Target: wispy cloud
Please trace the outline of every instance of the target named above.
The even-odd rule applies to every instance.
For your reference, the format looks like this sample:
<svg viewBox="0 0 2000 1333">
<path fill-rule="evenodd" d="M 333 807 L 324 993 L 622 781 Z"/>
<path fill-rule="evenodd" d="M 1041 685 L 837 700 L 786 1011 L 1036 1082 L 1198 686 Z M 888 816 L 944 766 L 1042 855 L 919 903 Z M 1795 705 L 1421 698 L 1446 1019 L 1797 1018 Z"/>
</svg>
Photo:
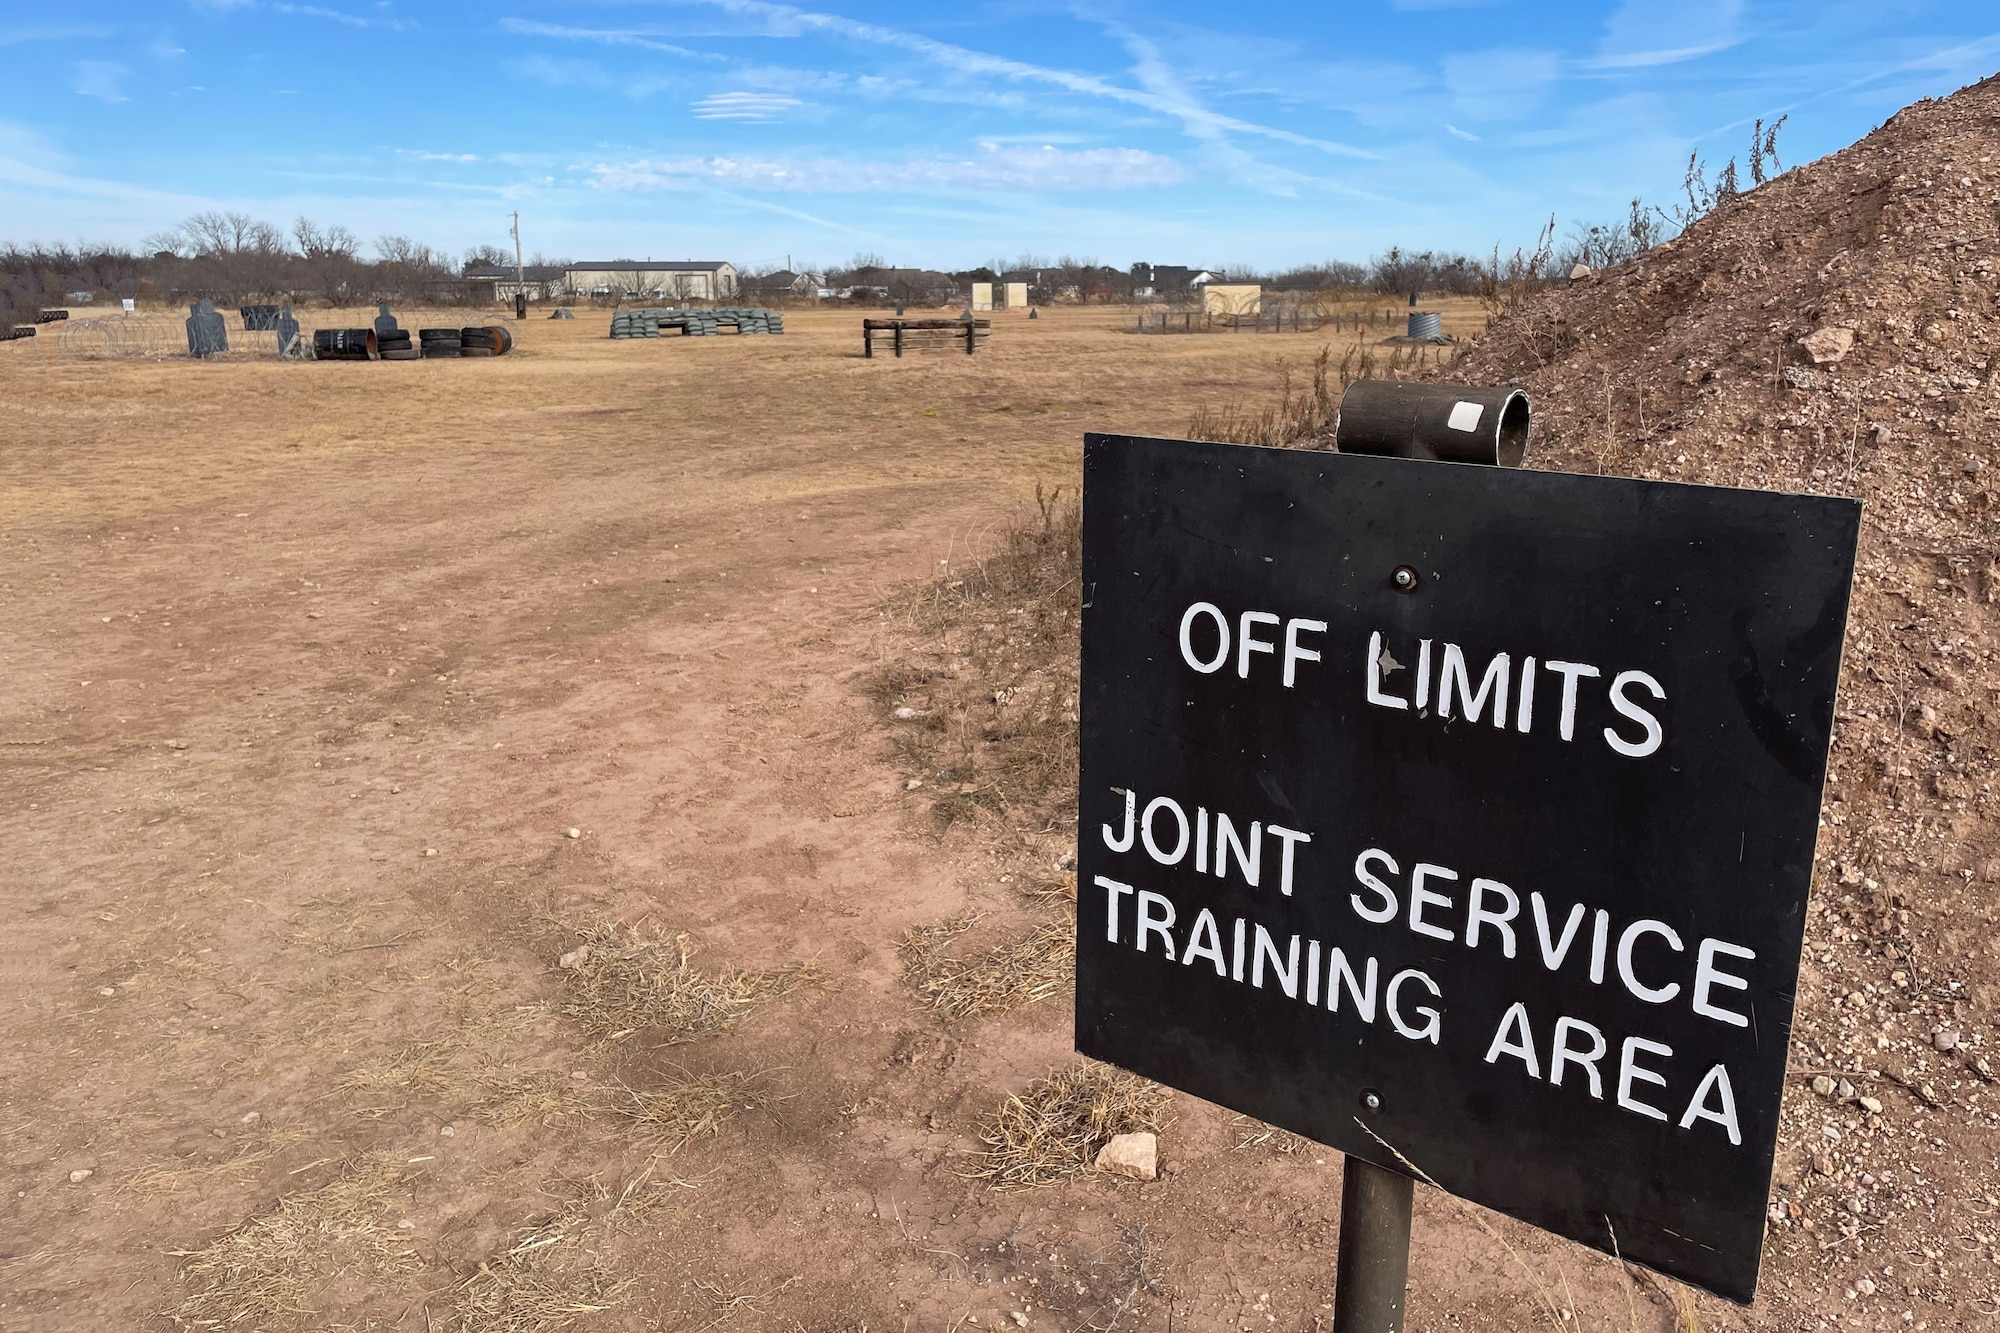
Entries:
<svg viewBox="0 0 2000 1333">
<path fill-rule="evenodd" d="M 1547 50 L 1496 49 L 1448 55 L 1443 62 L 1444 78 L 1455 112 L 1475 121 L 1511 121 L 1526 118 L 1539 107 L 1547 90 L 1559 78 L 1561 66 L 1557 54 Z"/>
<path fill-rule="evenodd" d="M 1339 155 L 1367 158 L 1373 155 L 1350 145 L 1245 120 L 1213 111 L 1180 92 L 1126 87 L 1092 75 L 1038 65 L 946 43 L 919 34 L 764 0 L 669 0 L 714 9 L 736 17 L 761 21 L 767 35 L 795 37 L 815 33 L 896 49 L 959 73 L 1046 86 L 1171 116 L 1189 130 L 1206 135 L 1233 133 L 1269 139 Z"/>
<path fill-rule="evenodd" d="M 708 120 L 723 120 L 758 123 L 767 123 L 779 120 L 786 111 L 803 105 L 800 99 L 780 94 L 735 91 L 712 95 L 693 103 L 693 110 L 697 118 Z"/>
<path fill-rule="evenodd" d="M 127 67 L 117 62 L 100 60 L 88 60 L 75 63 L 71 87 L 75 93 L 115 104 L 129 100 L 123 92 L 122 84 L 129 72 Z"/>
<path fill-rule="evenodd" d="M 1743 41 L 1741 25 L 1743 0 L 1681 0 L 1665 5 L 1656 0 L 1625 0 L 1606 22 L 1605 33 L 1596 56 L 1583 62 L 1584 67 L 1603 69 L 1636 69 L 1678 63 L 1727 49 Z"/>
<path fill-rule="evenodd" d="M 720 62 L 727 58 L 664 41 L 642 30 L 584 28 L 509 17 L 501 20 L 500 26 L 503 31 L 518 35 L 539 36 L 568 40 L 644 49 L 696 60 Z"/>
<path fill-rule="evenodd" d="M 1171 185 L 1185 178 L 1181 164 L 1171 158 L 1132 148 L 1065 151 L 1051 145 L 1036 149 L 993 145 L 968 158 L 930 158 L 896 161 L 813 158 L 697 157 L 596 165 L 590 170 L 593 183 L 608 190 L 672 189 L 698 182 L 723 183 L 746 189 L 792 192 L 955 191 L 994 191 L 1063 192 L 1130 189 Z"/>
<path fill-rule="evenodd" d="M 397 155 L 421 161 L 464 163 L 474 163 L 481 160 L 479 155 L 470 153 L 449 153 L 426 150 L 406 149 L 394 149 Z"/>
<path fill-rule="evenodd" d="M 1481 136 L 1466 131 L 1446 121 L 1443 126 L 1449 134 L 1457 138 L 1471 142 L 1482 142 Z"/>
<path fill-rule="evenodd" d="M 359 29 L 384 29 L 392 31 L 407 31 L 418 27 L 414 21 L 384 16 L 368 17 L 315 5 L 286 3 L 282 1 L 271 6 L 275 12 L 289 16 L 316 18 Z"/>
</svg>

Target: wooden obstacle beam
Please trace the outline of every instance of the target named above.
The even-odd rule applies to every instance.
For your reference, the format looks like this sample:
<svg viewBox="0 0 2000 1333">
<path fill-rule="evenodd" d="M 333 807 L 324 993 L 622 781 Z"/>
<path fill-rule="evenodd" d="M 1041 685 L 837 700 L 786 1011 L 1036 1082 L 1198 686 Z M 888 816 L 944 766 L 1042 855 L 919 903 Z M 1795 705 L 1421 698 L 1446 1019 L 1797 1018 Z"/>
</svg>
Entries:
<svg viewBox="0 0 2000 1333">
<path fill-rule="evenodd" d="M 944 350 L 962 345 L 966 355 L 973 355 L 978 344 L 990 337 L 990 321 L 985 319 L 880 319 L 868 318 L 863 320 L 864 358 L 873 358 L 875 337 L 888 334 L 894 357 L 901 358 L 906 347 L 916 350 Z"/>
</svg>

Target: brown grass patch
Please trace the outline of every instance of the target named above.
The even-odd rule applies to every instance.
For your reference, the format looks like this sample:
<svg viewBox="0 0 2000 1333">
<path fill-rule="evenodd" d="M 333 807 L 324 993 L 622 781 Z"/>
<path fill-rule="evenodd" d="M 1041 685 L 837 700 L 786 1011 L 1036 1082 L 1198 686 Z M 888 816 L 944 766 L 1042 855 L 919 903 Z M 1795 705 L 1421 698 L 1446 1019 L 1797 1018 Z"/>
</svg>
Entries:
<svg viewBox="0 0 2000 1333">
<path fill-rule="evenodd" d="M 136 1193 L 151 1195 L 169 1195 L 191 1186 L 202 1185 L 248 1171 L 269 1162 L 287 1149 L 310 1139 L 311 1135 L 296 1131 L 272 1131 L 251 1139 L 240 1140 L 228 1156 L 218 1160 L 203 1160 L 195 1156 L 168 1161 L 148 1163 L 126 1181 L 125 1188 Z"/>
<path fill-rule="evenodd" d="M 908 662 L 877 674 L 870 691 L 889 713 L 904 767 L 937 794 L 931 810 L 941 826 L 998 815 L 1040 828 L 1073 823 L 1076 786 L 1079 596 L 1081 509 L 1062 489 L 1046 494 L 1037 487 L 1037 515 L 1006 530 L 991 554 L 945 565 L 934 579 L 901 592 L 889 609 L 920 641 Z"/>
<path fill-rule="evenodd" d="M 741 1022 L 760 1002 L 787 994 L 810 975 L 805 966 L 762 972 L 738 970 L 706 975 L 692 967 L 693 947 L 684 933 L 667 942 L 640 936 L 627 926 L 611 924 L 580 931 L 578 958 L 565 973 L 571 988 L 557 1009 L 599 1039 L 616 1040 L 643 1031 L 661 1034 L 670 1045 L 718 1034 Z"/>
<path fill-rule="evenodd" d="M 354 1099 L 350 1108 L 355 1114 L 379 1119 L 406 1108 L 414 1098 L 442 1096 L 465 1079 L 453 1064 L 461 1048 L 450 1037 L 425 1041 L 406 1043 L 377 1060 L 358 1066 L 340 1075 L 336 1085 Z"/>
<path fill-rule="evenodd" d="M 317 1314 L 321 1295 L 336 1281 L 368 1283 L 421 1266 L 408 1235 L 388 1219 L 410 1174 L 403 1157 L 378 1152 L 347 1163 L 339 1176 L 328 1184 L 281 1198 L 272 1212 L 254 1218 L 200 1250 L 171 1252 L 186 1260 L 180 1274 L 191 1289 L 171 1313 L 177 1322 L 204 1328 L 289 1321 Z"/>
<path fill-rule="evenodd" d="M 738 1071 L 716 1075 L 694 1076 L 684 1074 L 683 1081 L 665 1089 L 649 1091 L 627 1089 L 627 1100 L 611 1107 L 618 1114 L 644 1127 L 656 1139 L 656 1150 L 671 1156 L 696 1139 L 713 1137 L 740 1112 L 767 1106 L 769 1099 L 750 1084 L 756 1076 Z"/>
<path fill-rule="evenodd" d="M 600 1245 L 610 1234 L 654 1208 L 676 1189 L 693 1187 L 682 1181 L 655 1182 L 649 1168 L 615 1195 L 592 1180 L 575 1189 L 552 1217 L 523 1229 L 508 1250 L 480 1264 L 479 1270 L 458 1289 L 449 1321 L 439 1326 L 465 1333 L 560 1333 L 581 1317 L 617 1308 L 637 1279 L 617 1277 Z"/>
<path fill-rule="evenodd" d="M 1028 1189 L 1074 1178 L 1091 1170 L 1097 1153 L 1115 1134 L 1146 1131 L 1159 1132 L 1170 1123 L 1168 1090 L 1147 1080 L 1098 1062 L 1084 1061 L 1037 1081 L 1003 1103 L 980 1136 L 988 1149 L 984 1166 L 973 1174 L 1000 1189 Z"/>
<path fill-rule="evenodd" d="M 601 1099 L 595 1086 L 560 1071 L 503 1069 L 487 1073 L 479 1079 L 480 1094 L 473 1113 L 486 1123 L 508 1126 L 530 1123 L 548 1126 L 601 1109 Z"/>
<path fill-rule="evenodd" d="M 947 1016 L 954 1019 L 1018 1009 L 1067 991 L 1074 974 L 1076 952 L 1074 915 L 1044 923 L 1024 937 L 964 958 L 949 956 L 943 949 L 977 922 L 978 916 L 969 915 L 907 931 L 900 945 L 907 979 L 922 997 Z"/>
<path fill-rule="evenodd" d="M 1294 1155 L 1312 1146 L 1312 1142 L 1292 1133 L 1247 1116 L 1238 1115 L 1232 1118 L 1231 1126 L 1238 1139 L 1234 1146 L 1236 1150 L 1260 1149 L 1284 1155 Z"/>
</svg>

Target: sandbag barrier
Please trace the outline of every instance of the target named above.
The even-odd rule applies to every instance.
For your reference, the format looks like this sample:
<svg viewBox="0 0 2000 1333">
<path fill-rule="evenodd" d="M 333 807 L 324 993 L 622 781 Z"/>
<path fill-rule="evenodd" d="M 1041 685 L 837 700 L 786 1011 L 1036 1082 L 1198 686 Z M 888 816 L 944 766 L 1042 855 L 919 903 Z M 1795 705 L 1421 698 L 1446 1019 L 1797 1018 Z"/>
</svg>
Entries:
<svg viewBox="0 0 2000 1333">
<path fill-rule="evenodd" d="M 772 309 L 727 307 L 708 309 L 643 309 L 621 310 L 614 313 L 610 333 L 612 339 L 657 338 L 667 329 L 678 329 L 685 336 L 717 336 L 723 327 L 734 327 L 740 335 L 784 333 L 782 312 Z"/>
</svg>

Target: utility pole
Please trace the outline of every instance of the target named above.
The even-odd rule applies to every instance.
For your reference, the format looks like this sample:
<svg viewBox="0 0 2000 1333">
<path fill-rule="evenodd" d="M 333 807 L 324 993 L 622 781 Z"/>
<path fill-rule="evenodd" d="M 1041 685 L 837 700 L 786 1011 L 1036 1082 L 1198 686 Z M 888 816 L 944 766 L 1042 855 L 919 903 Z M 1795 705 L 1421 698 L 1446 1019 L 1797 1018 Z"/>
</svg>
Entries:
<svg viewBox="0 0 2000 1333">
<path fill-rule="evenodd" d="M 511 234 L 515 242 L 516 252 L 517 285 L 514 302 L 516 319 L 526 319 L 526 294 L 518 211 L 513 211 L 512 216 Z"/>
</svg>

